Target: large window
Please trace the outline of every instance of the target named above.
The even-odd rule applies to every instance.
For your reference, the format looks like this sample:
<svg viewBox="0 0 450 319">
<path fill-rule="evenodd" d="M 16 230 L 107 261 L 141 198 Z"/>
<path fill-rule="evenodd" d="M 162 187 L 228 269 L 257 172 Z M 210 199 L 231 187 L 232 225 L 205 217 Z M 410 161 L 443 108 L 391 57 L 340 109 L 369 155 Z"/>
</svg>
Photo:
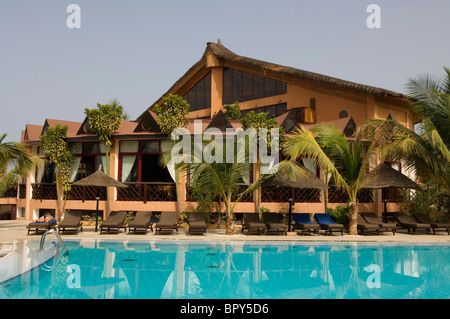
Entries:
<svg viewBox="0 0 450 319">
<path fill-rule="evenodd" d="M 211 107 L 211 73 L 209 73 L 201 80 L 182 97 L 187 101 L 190 106 L 189 111 L 194 111 L 206 109 Z"/>
<path fill-rule="evenodd" d="M 159 162 L 160 155 L 164 150 L 164 142 L 157 140 L 155 141 L 120 141 L 119 158 L 119 180 L 123 182 L 173 182 L 173 180 L 168 169 L 161 166 Z"/>
<path fill-rule="evenodd" d="M 71 145 L 72 151 L 73 156 L 74 154 L 74 162 L 72 163 L 71 176 L 71 182 L 76 181 L 88 176 L 93 173 L 101 166 L 103 171 L 106 172 L 106 152 L 105 147 L 102 143 L 94 142 L 85 142 L 81 143 L 75 143 Z"/>
<path fill-rule="evenodd" d="M 237 101 L 241 102 L 273 96 L 287 93 L 286 83 L 279 81 L 236 70 L 227 68 L 225 68 L 223 74 L 223 104 L 231 104 Z"/>
<path fill-rule="evenodd" d="M 245 110 L 241 112 L 241 117 L 245 117 L 248 112 L 253 111 L 256 113 L 260 113 L 264 112 L 268 113 L 268 117 L 277 117 L 287 112 L 287 105 L 286 103 L 282 103 L 280 104 L 272 105 L 261 107 L 258 108 Z"/>
</svg>

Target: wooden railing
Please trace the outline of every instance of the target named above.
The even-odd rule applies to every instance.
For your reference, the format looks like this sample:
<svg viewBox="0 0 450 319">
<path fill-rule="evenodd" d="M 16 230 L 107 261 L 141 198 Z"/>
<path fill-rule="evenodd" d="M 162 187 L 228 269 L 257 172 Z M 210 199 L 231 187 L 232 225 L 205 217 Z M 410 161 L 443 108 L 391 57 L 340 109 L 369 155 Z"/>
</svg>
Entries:
<svg viewBox="0 0 450 319">
<path fill-rule="evenodd" d="M 190 184 L 186 184 L 186 201 L 195 202 L 196 200 L 193 195 L 193 189 Z M 253 192 L 250 192 L 246 194 L 241 198 L 240 202 L 252 202 L 253 200 Z M 247 184 L 241 183 L 236 185 L 240 186 L 239 187 L 239 191 L 238 194 L 245 191 L 250 185 L 251 184 Z M 234 201 L 237 197 L 237 195 L 234 195 L 231 200 Z"/>
<path fill-rule="evenodd" d="M 274 203 L 288 202 L 291 197 L 295 203 L 321 203 L 321 192 L 320 190 L 301 188 L 295 188 L 279 186 L 275 186 L 271 187 L 263 186 L 261 189 L 261 202 L 276 202 Z"/>
<path fill-rule="evenodd" d="M 6 191 L 2 194 L 1 198 L 16 198 L 25 199 L 26 197 L 26 184 L 22 183 L 17 185 L 12 186 L 5 190 Z"/>
<path fill-rule="evenodd" d="M 345 190 L 341 188 L 337 188 L 333 186 L 329 186 L 328 191 L 328 202 L 331 203 L 347 203 L 349 199 L 348 195 Z M 374 203 L 373 192 L 371 189 L 360 189 L 358 192 L 358 202 L 361 203 Z"/>
<path fill-rule="evenodd" d="M 175 183 L 167 182 L 151 182 L 143 183 L 138 182 L 134 183 L 123 183 L 129 186 L 125 188 L 117 188 L 117 201 L 142 201 L 145 203 L 148 201 L 160 201 L 158 202 L 177 201 L 176 192 L 176 187 Z"/>
<path fill-rule="evenodd" d="M 125 188 L 117 188 L 117 201 L 141 201 L 145 203 L 148 201 L 153 201 L 164 202 L 177 200 L 176 187 L 174 182 L 153 182 L 141 183 L 138 182 L 134 183 L 124 183 L 129 186 Z M 321 203 L 321 191 L 312 189 L 295 189 L 280 186 L 276 187 L 261 187 L 261 201 L 279 203 L 287 202 L 293 196 L 294 202 L 299 203 Z M 106 188 L 102 187 L 98 188 L 94 186 L 73 186 L 68 196 L 67 200 L 95 200 L 98 195 L 101 200 L 106 200 Z M 56 185 L 53 183 L 37 183 L 31 184 L 32 190 L 32 198 L 40 200 L 56 200 Z M 328 189 L 328 203 L 346 203 L 348 200 L 348 196 L 344 190 L 331 186 Z M 374 203 L 373 191 L 368 189 L 359 190 L 358 198 L 359 203 Z M 397 202 L 399 199 L 397 190 L 393 189 L 383 193 L 383 199 L 386 195 L 388 202 Z M 9 189 L 3 194 L 2 198 L 17 198 L 17 185 Z M 186 201 L 196 201 L 192 196 L 192 189 L 189 184 L 186 184 Z M 19 184 L 19 198 L 25 198 L 26 192 L 26 184 Z M 253 202 L 253 193 L 250 192 L 240 200 L 243 202 Z M 243 191 L 249 186 L 243 183 L 240 187 Z"/>
<path fill-rule="evenodd" d="M 68 194 L 67 199 L 70 200 L 96 200 L 97 195 L 102 201 L 106 199 L 106 187 L 86 186 L 82 186 L 72 185 L 71 190 Z M 40 200 L 57 200 L 56 183 L 37 183 L 32 185 L 32 198 Z"/>
</svg>

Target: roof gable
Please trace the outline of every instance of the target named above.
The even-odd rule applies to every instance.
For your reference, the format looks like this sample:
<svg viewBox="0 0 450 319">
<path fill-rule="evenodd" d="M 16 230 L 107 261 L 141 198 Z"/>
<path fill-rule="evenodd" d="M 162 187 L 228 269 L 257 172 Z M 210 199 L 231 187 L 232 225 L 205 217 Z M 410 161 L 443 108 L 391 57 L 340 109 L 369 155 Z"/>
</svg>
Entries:
<svg viewBox="0 0 450 319">
<path fill-rule="evenodd" d="M 147 111 L 143 113 L 138 124 L 135 129 L 134 132 L 143 132 L 147 131 L 156 132 L 161 132 L 160 126 L 157 122 L 157 115 L 153 112 L 149 110 L 147 110 Z"/>
</svg>

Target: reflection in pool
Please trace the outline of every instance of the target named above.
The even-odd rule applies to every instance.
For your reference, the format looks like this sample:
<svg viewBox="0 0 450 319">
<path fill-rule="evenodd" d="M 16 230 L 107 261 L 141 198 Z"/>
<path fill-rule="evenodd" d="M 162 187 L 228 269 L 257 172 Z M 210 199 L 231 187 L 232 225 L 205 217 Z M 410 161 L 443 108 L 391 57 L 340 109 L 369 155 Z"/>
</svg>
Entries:
<svg viewBox="0 0 450 319">
<path fill-rule="evenodd" d="M 450 244 L 375 244 L 351 243 L 245 242 L 223 241 L 219 242 L 175 241 L 138 241 L 92 240 L 66 241 L 66 246 L 70 251 L 68 255 L 57 254 L 44 263 L 0 284 L 0 298 L 109 298 L 113 299 L 136 298 L 169 299 L 181 298 L 234 299 L 294 299 L 377 298 L 385 299 L 396 298 L 450 298 Z"/>
</svg>

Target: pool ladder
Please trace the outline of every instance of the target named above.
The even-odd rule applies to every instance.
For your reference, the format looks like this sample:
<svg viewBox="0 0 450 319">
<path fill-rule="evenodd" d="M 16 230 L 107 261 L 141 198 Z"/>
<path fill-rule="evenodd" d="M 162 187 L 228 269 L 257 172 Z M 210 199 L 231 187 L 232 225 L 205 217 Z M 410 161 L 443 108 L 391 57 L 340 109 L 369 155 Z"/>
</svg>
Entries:
<svg viewBox="0 0 450 319">
<path fill-rule="evenodd" d="M 49 230 L 42 235 L 40 242 L 40 246 L 39 251 L 42 251 L 45 241 L 47 235 L 50 234 L 54 234 L 57 239 L 60 246 L 64 254 L 68 254 L 69 252 L 70 251 L 66 248 L 64 243 L 59 234 L 59 233 L 54 230 Z"/>
</svg>

